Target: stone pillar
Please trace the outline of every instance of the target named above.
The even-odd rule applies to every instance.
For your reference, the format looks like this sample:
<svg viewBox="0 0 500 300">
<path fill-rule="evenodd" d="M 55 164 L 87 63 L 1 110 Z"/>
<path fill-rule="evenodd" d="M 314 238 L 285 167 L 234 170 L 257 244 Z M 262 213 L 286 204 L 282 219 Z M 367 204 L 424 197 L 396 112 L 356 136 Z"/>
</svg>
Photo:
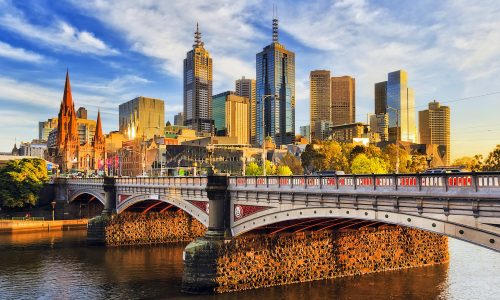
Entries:
<svg viewBox="0 0 500 300">
<path fill-rule="evenodd" d="M 209 200 L 209 227 L 204 237 L 197 238 L 186 247 L 183 254 L 184 264 L 184 270 L 182 288 L 183 292 L 198 294 L 209 294 L 214 293 L 217 286 L 216 278 L 217 276 L 217 259 L 221 253 L 221 248 L 224 243 L 224 238 L 230 238 L 230 228 L 229 217 L 230 213 L 229 208 L 230 198 L 227 192 L 228 180 L 228 176 L 208 176 L 206 189 Z"/>
<path fill-rule="evenodd" d="M 54 182 L 54 190 L 55 198 L 54 200 L 58 202 L 66 202 L 70 199 L 68 199 L 68 194 L 66 182 L 66 178 L 56 178 Z"/>
<path fill-rule="evenodd" d="M 104 181 L 105 201 L 104 208 L 102 212 L 102 214 L 108 215 L 115 214 L 116 212 L 116 195 L 115 178 L 113 177 L 104 177 Z"/>
<path fill-rule="evenodd" d="M 104 208 L 100 216 L 97 216 L 89 220 L 87 228 L 87 243 L 91 245 L 106 245 L 106 228 L 112 215 L 116 213 L 116 195 L 115 178 L 111 177 L 104 177 L 104 183 L 105 199 Z"/>
</svg>

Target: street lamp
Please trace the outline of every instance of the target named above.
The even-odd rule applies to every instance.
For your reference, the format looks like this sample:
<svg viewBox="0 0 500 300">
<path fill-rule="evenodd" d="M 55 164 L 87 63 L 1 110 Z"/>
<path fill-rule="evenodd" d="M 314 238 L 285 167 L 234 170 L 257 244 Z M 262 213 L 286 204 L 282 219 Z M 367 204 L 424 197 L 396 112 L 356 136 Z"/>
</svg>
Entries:
<svg viewBox="0 0 500 300">
<path fill-rule="evenodd" d="M 265 112 L 264 107 L 264 103 L 265 99 L 269 97 L 273 97 L 278 98 L 278 97 L 277 93 L 273 95 L 270 94 L 266 95 L 262 95 L 261 100 L 261 113 L 262 133 L 262 158 L 262 162 L 263 176 L 266 176 L 266 162 L 267 158 L 265 146 L 265 118 L 264 114 Z"/>
<path fill-rule="evenodd" d="M 398 140 L 400 139 L 399 132 L 399 109 L 394 108 L 389 106 L 387 106 L 387 109 L 391 109 L 395 111 L 396 113 L 396 143 L 397 149 L 396 147 L 397 152 L 396 163 L 396 174 L 399 173 L 399 147 Z"/>
<path fill-rule="evenodd" d="M 52 207 L 52 221 L 56 220 L 55 219 L 55 209 L 56 201 L 52 201 L 51 203 Z"/>
</svg>

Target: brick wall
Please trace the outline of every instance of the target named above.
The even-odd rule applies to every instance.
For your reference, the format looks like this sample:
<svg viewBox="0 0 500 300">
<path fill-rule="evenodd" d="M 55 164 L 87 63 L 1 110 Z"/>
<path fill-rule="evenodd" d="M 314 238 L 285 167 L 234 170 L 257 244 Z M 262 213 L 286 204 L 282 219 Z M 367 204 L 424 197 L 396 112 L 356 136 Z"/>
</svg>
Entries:
<svg viewBox="0 0 500 300">
<path fill-rule="evenodd" d="M 105 244 L 113 246 L 124 245 L 157 244 L 162 243 L 191 241 L 198 237 L 203 236 L 207 228 L 197 220 L 184 212 L 180 210 L 177 212 L 168 211 L 161 213 L 148 213 L 144 214 L 136 213 L 124 213 L 112 216 L 106 226 L 105 231 Z"/>
<path fill-rule="evenodd" d="M 303 232 L 295 234 L 244 236 L 236 238 L 222 246 L 220 255 L 217 261 L 217 286 L 215 291 L 219 293 L 331 278 L 356 275 L 443 263 L 448 261 L 448 246 L 446 237 L 420 230 L 400 227 L 386 227 L 380 229 L 354 230 L 338 232 Z"/>
</svg>

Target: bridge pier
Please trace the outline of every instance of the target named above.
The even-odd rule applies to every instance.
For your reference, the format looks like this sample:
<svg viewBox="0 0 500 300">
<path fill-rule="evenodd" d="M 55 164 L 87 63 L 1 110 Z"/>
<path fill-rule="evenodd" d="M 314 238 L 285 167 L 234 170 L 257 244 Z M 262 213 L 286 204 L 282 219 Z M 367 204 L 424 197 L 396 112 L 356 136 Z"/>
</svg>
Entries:
<svg viewBox="0 0 500 300">
<path fill-rule="evenodd" d="M 231 238 L 229 214 L 230 198 L 227 190 L 229 177 L 213 175 L 215 176 L 208 176 L 206 191 L 209 199 L 209 225 L 208 230 L 204 236 L 196 239 L 186 247 L 183 254 L 184 264 L 184 270 L 182 286 L 182 291 L 187 293 L 200 294 L 209 294 L 213 293 L 218 285 L 216 280 L 217 276 L 218 259 L 221 255 L 225 241 Z"/>
<path fill-rule="evenodd" d="M 111 177 L 104 177 L 104 182 L 103 186 L 105 194 L 105 199 L 104 208 L 100 216 L 97 216 L 89 220 L 87 230 L 87 243 L 93 245 L 106 245 L 106 228 L 108 225 L 113 214 L 116 214 L 116 193 L 115 178 Z"/>
</svg>

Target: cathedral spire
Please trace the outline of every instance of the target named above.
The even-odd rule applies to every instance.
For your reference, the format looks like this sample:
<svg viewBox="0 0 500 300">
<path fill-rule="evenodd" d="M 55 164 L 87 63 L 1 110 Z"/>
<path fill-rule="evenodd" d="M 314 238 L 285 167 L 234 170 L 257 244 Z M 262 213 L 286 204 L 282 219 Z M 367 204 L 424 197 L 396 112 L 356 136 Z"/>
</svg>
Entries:
<svg viewBox="0 0 500 300">
<path fill-rule="evenodd" d="M 101 120 L 100 114 L 100 110 L 98 111 L 97 122 L 96 127 L 94 140 L 94 144 L 97 145 L 103 141 L 102 125 Z"/>
<path fill-rule="evenodd" d="M 67 69 L 65 85 L 63 99 L 63 105 L 65 105 L 67 107 L 72 107 L 73 105 L 72 95 L 71 90 L 70 84 L 69 73 L 68 69 Z"/>
<path fill-rule="evenodd" d="M 194 42 L 193 46 L 194 48 L 202 46 L 201 47 L 205 46 L 201 39 L 201 32 L 199 30 L 199 25 L 197 21 L 196 28 L 196 32 L 194 34 Z"/>
</svg>

